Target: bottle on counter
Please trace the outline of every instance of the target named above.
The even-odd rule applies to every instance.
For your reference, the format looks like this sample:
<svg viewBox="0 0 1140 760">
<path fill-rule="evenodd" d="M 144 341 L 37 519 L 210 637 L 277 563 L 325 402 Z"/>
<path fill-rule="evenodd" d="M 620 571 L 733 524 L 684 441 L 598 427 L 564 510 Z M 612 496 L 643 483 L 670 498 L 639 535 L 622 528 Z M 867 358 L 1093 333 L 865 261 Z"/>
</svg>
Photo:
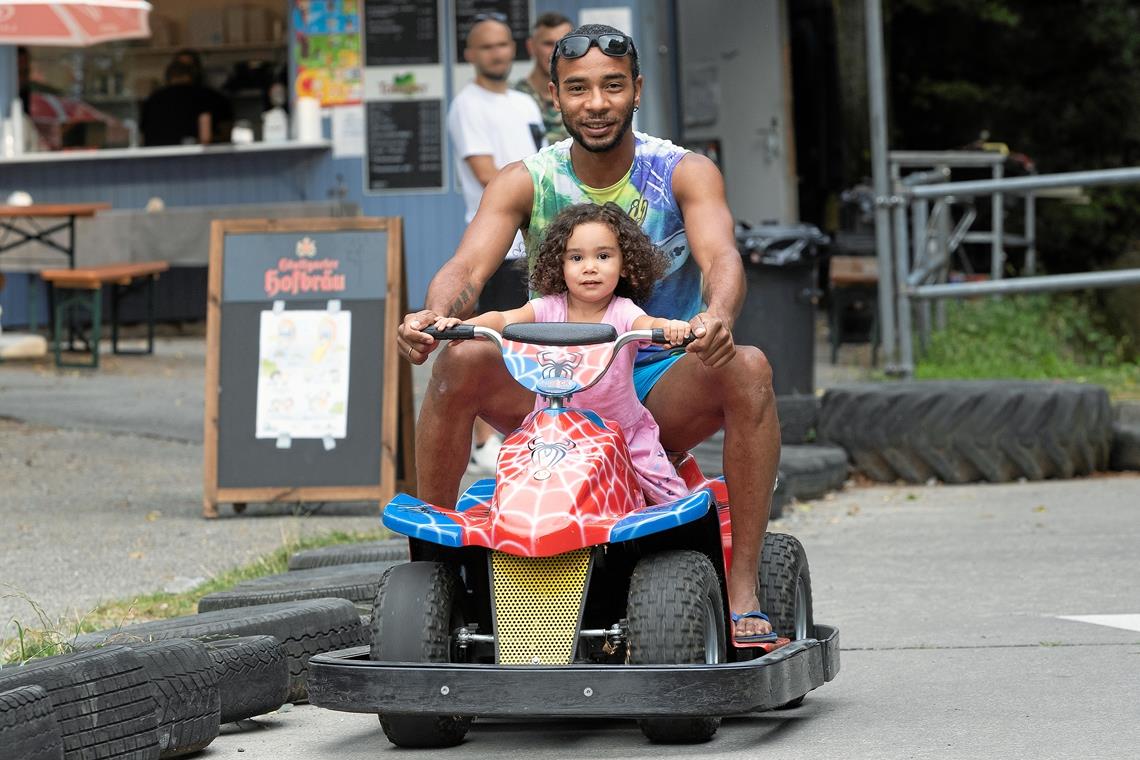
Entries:
<svg viewBox="0 0 1140 760">
<path fill-rule="evenodd" d="M 289 138 L 289 117 L 284 108 L 286 93 L 284 85 L 275 82 L 269 90 L 269 98 L 273 107 L 262 114 L 262 141 L 269 143 L 286 142 Z"/>
</svg>

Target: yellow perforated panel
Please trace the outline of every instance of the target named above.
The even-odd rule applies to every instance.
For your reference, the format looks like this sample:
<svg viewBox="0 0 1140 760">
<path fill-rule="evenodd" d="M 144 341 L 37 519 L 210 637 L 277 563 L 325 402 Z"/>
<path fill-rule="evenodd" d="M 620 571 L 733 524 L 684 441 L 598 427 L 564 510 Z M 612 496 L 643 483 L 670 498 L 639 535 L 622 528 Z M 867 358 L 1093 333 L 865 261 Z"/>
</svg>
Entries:
<svg viewBox="0 0 1140 760">
<path fill-rule="evenodd" d="M 496 551 L 492 553 L 493 590 L 495 606 L 495 627 L 499 664 L 571 664 L 576 645 L 578 624 L 590 559 L 590 548 L 584 548 L 552 557 L 519 557 Z"/>
</svg>

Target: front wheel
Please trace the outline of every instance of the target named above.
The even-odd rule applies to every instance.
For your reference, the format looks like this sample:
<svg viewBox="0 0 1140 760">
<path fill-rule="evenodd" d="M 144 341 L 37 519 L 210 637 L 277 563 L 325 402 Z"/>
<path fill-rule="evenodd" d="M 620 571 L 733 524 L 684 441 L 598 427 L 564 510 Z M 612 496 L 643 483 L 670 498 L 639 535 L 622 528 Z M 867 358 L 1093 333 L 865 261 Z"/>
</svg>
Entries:
<svg viewBox="0 0 1140 760">
<path fill-rule="evenodd" d="M 805 550 L 800 542 L 794 536 L 776 533 L 767 533 L 764 538 L 759 571 L 759 582 L 761 607 L 768 615 L 773 628 L 779 635 L 795 640 L 815 637 L 810 572 Z M 779 709 L 798 707 L 803 701 L 804 695 L 781 705 Z"/>
<path fill-rule="evenodd" d="M 371 631 L 370 658 L 375 661 L 406 662 L 453 662 L 452 632 L 464 623 L 460 604 L 459 581 L 451 566 L 436 562 L 410 562 L 390 567 L 382 578 L 373 608 Z M 400 747 L 427 748 L 449 747 L 461 743 L 472 722 L 471 716 L 431 716 L 386 713 L 378 716 L 388 741 Z"/>
<path fill-rule="evenodd" d="M 724 661 L 726 653 L 725 620 L 720 586 L 717 574 L 708 558 L 700 552 L 680 550 L 664 552 L 640 559 L 631 577 L 627 607 L 628 629 L 628 655 L 630 664 L 715 664 Z M 709 741 L 719 728 L 720 717 L 652 718 L 639 720 L 639 724 L 647 739 L 657 743 L 695 743 Z"/>
</svg>

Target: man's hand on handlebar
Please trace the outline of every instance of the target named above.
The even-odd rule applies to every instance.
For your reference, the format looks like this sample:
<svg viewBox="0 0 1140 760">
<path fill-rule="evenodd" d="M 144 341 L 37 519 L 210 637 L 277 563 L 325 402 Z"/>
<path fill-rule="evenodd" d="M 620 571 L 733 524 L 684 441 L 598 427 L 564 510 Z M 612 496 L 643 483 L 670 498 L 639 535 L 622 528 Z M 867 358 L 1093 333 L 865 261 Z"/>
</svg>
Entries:
<svg viewBox="0 0 1140 760">
<path fill-rule="evenodd" d="M 406 315 L 402 323 L 398 326 L 397 335 L 397 344 L 400 355 L 412 363 L 418 365 L 423 364 L 427 357 L 438 345 L 438 341 L 421 331 L 434 324 L 442 318 L 431 310 L 424 310 L 419 312 Z"/>
<path fill-rule="evenodd" d="M 705 365 L 711 368 L 719 368 L 728 363 L 735 356 L 735 347 L 731 331 L 722 319 L 707 312 L 703 312 L 695 316 L 689 323 L 696 340 L 688 345 L 687 351 L 696 354 Z"/>
</svg>

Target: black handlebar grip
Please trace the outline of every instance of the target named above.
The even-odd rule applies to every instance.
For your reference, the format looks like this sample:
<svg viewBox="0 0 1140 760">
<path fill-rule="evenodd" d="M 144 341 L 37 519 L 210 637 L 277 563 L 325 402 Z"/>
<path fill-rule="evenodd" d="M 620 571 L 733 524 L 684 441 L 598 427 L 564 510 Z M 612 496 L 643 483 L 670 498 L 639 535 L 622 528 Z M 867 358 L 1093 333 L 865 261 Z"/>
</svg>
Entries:
<svg viewBox="0 0 1140 760">
<path fill-rule="evenodd" d="M 661 328 L 652 328 L 652 342 L 655 344 L 667 344 L 668 342 L 665 337 L 664 330 Z M 696 340 L 696 337 L 690 332 L 686 337 L 681 344 L 681 346 L 686 346 Z"/>
<path fill-rule="evenodd" d="M 452 339 L 457 340 L 472 339 L 475 337 L 474 326 L 461 324 L 444 330 L 438 330 L 434 327 L 429 327 L 423 330 L 424 333 L 438 340 L 448 340 Z"/>
</svg>

